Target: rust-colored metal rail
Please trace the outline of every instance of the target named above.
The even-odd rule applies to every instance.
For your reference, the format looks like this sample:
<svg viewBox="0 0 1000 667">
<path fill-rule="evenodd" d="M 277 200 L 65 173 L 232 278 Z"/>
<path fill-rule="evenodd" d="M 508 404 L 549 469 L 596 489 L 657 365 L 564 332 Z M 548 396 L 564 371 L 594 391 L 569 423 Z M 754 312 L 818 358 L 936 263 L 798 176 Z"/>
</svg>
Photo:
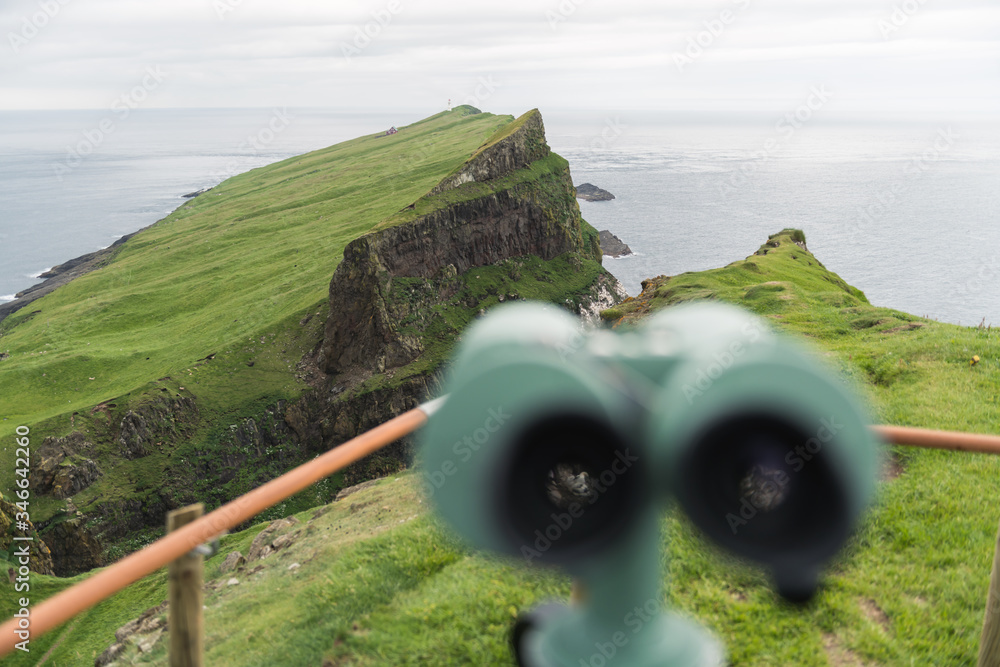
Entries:
<svg viewBox="0 0 1000 667">
<path fill-rule="evenodd" d="M 439 404 L 434 400 L 397 417 L 343 444 L 263 485 L 166 536 L 87 579 L 30 608 L 30 638 L 36 638 L 140 579 L 164 566 L 260 512 L 369 454 L 414 431 L 424 424 Z M 0 627 L 0 656 L 11 653 L 20 639 L 15 633 L 18 619 L 10 619 Z"/>
<path fill-rule="evenodd" d="M 30 638 L 36 638 L 206 542 L 286 498 L 421 427 L 445 398 L 441 397 L 401 415 L 331 450 L 219 508 L 30 609 Z M 892 426 L 874 426 L 874 430 L 888 443 L 994 454 L 1000 454 L 1000 437 Z M 12 652 L 19 640 L 16 634 L 18 619 L 10 619 L 0 627 L 0 657 Z"/>
<path fill-rule="evenodd" d="M 1000 437 L 989 435 L 923 429 L 910 427 L 888 426 L 874 426 L 873 428 L 880 437 L 888 443 L 912 446 L 970 452 L 994 454 L 1000 454 Z"/>
</svg>

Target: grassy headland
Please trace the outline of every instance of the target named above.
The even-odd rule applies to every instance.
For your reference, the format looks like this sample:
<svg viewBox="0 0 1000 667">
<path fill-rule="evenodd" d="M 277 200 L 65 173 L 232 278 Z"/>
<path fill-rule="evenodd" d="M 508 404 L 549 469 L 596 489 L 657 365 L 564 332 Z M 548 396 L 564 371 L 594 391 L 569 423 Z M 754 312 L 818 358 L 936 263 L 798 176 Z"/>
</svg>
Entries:
<svg viewBox="0 0 1000 667">
<path fill-rule="evenodd" d="M 459 332 L 484 308 L 509 298 L 530 298 L 594 308 L 593 288 L 614 282 L 601 266 L 595 231 L 580 219 L 566 161 L 548 151 L 540 114 L 534 109 L 516 120 L 463 106 L 399 129 L 398 135 L 373 134 L 231 178 L 103 254 L 99 267 L 0 321 L 0 443 L 0 492 L 14 488 L 14 429 L 30 426 L 33 451 L 30 515 L 55 556 L 55 572 L 73 574 L 111 561 L 161 535 L 165 511 L 196 500 L 214 508 L 420 400 Z M 373 271 L 360 303 L 378 308 L 385 326 L 377 336 L 359 335 L 351 312 L 331 303 L 331 279 L 353 241 L 372 240 L 390 254 L 408 233 L 424 239 L 450 214 L 451 226 L 431 243 L 454 262 L 425 275 L 418 270 L 429 262 L 419 241 L 404 249 L 406 267 L 394 273 L 383 265 Z M 274 518 L 330 501 L 343 481 L 398 469 L 409 452 L 399 445 L 265 512 L 260 519 Z M 331 373 L 320 367 L 330 321 L 346 323 L 348 340 L 372 341 L 373 368 L 343 368 Z M 377 354 L 387 332 L 397 333 L 409 356 Z M 505 219 L 516 244 L 491 237 Z M 464 179 L 446 190 L 434 187 L 460 172 Z M 528 210 L 529 223 L 503 206 Z M 529 237 L 513 232 L 517 223 L 528 225 Z M 468 180 L 462 170 L 487 169 Z M 349 274 L 359 267 L 349 262 L 340 273 Z"/>
<path fill-rule="evenodd" d="M 236 446 L 230 433 L 249 418 L 266 419 L 268 406 L 295 399 L 308 389 L 298 364 L 322 337 L 331 276 L 347 243 L 416 201 L 513 119 L 460 107 L 406 127 L 394 136 L 369 135 L 237 176 L 192 200 L 121 246 L 103 267 L 77 279 L 0 322 L 0 410 L 0 489 L 12 489 L 15 428 L 28 425 L 36 451 L 45 438 L 80 431 L 94 446 L 85 456 L 96 461 L 103 476 L 73 499 L 73 509 L 85 512 L 99 504 L 152 514 L 193 488 L 206 487 L 196 495 L 213 504 L 239 493 L 296 463 L 297 452 L 268 452 L 269 461 L 257 470 L 240 470 L 224 486 L 202 474 L 213 458 Z M 168 414 L 150 427 L 162 437 L 145 456 L 129 460 L 121 454 L 116 432 L 128 412 L 177 400 L 193 400 L 197 410 Z M 35 493 L 30 512 L 36 522 L 73 514 L 61 500 Z M 301 500 L 304 507 L 329 498 L 331 488 Z M 124 549 L 134 548 L 153 536 L 134 535 Z"/>
<path fill-rule="evenodd" d="M 7 438 L 18 424 L 36 424 L 48 418 L 60 418 L 59 428 L 69 431 L 72 413 L 144 389 L 152 379 L 171 376 L 164 386 L 178 392 L 181 385 L 199 386 L 199 399 L 212 409 L 228 409 L 249 384 L 277 397 L 294 393 L 285 362 L 300 358 L 286 347 L 294 344 L 299 321 L 325 305 L 330 277 L 347 243 L 425 194 L 511 118 L 489 114 L 462 115 L 461 108 L 433 116 L 392 136 L 370 135 L 237 176 L 195 199 L 125 244 L 108 265 L 73 282 L 0 324 L 0 347 L 11 356 L 3 361 L 3 411 L 0 438 Z M 193 367 L 214 353 L 210 364 Z"/>
<path fill-rule="evenodd" d="M 219 574 L 220 562 L 234 549 L 245 554 L 264 525 L 224 538 L 222 552 L 208 561 L 207 657 L 209 664 L 272 665 L 512 665 L 505 639 L 515 615 L 547 598 L 569 596 L 570 582 L 565 576 L 468 551 L 427 513 L 417 473 L 381 481 L 319 511 L 299 513 L 300 523 L 281 530 L 298 537 L 292 545 L 235 573 Z M 706 545 L 682 515 L 672 511 L 664 520 L 669 576 L 663 591 L 669 602 L 710 626 L 726 642 L 732 664 L 759 666 L 893 665 L 970 665 L 975 659 L 1000 508 L 1000 459 L 989 456 L 898 448 L 873 506 L 846 552 L 830 569 L 822 595 L 805 610 L 784 605 L 770 589 L 765 574 Z M 869 304 L 861 293 L 827 270 L 805 248 L 802 233 L 789 230 L 775 235 L 754 255 L 720 269 L 646 281 L 643 294 L 604 315 L 620 328 L 659 308 L 692 298 L 715 298 L 740 304 L 769 319 L 778 330 L 810 339 L 821 355 L 862 391 L 877 418 L 890 423 L 994 433 L 1000 423 L 1000 338 L 996 331 L 938 323 Z M 167 597 L 163 573 L 144 580 L 37 643 L 39 653 L 55 645 L 50 664 L 85 664 L 112 642 L 114 629 Z M 167 664 L 163 639 L 147 655 L 130 646 L 125 655 L 127 664 Z M 40 592 L 49 593 L 72 582 L 37 576 Z M 34 664 L 20 656 L 11 664 Z"/>
</svg>

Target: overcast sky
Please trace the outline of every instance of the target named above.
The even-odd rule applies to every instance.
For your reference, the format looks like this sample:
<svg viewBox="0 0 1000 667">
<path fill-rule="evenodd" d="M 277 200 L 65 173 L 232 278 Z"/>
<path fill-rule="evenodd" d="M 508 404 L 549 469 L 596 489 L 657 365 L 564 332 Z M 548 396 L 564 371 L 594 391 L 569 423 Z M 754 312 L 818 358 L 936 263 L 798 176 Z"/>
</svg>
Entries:
<svg viewBox="0 0 1000 667">
<path fill-rule="evenodd" d="M 840 111 L 994 113 L 1000 110 L 1000 2 L 993 0 L 515 0 L 491 1 L 415 0 L 0 0 L 0 109 L 108 108 L 117 101 L 144 107 L 343 107 L 376 111 L 440 109 L 451 99 L 505 114 L 540 108 L 732 110 L 782 110 L 802 101 L 812 86 L 826 86 Z"/>
</svg>

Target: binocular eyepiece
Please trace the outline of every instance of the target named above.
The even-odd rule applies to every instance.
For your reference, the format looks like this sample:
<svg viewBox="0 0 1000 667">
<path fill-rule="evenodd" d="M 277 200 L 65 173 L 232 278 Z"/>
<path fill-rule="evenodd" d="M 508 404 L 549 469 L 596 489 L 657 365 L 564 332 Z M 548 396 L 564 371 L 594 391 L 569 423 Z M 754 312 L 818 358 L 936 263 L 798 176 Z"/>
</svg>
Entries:
<svg viewBox="0 0 1000 667">
<path fill-rule="evenodd" d="M 522 665 L 588 665 L 594 633 L 614 632 L 636 605 L 659 598 L 660 513 L 666 501 L 675 500 L 704 535 L 734 553 L 762 564 L 772 572 L 779 592 L 790 601 L 807 601 L 817 588 L 820 570 L 841 548 L 873 492 L 879 454 L 872 435 L 853 398 L 796 345 L 771 332 L 760 320 L 738 309 L 712 302 L 667 308 L 633 331 L 581 333 L 574 317 L 535 303 L 500 307 L 468 329 L 454 359 L 446 401 L 424 429 L 422 454 L 428 485 L 438 512 L 474 546 L 564 568 L 586 584 L 589 603 L 553 616 L 531 632 L 519 631 L 516 649 Z M 718 643 L 700 628 L 665 612 L 625 645 L 615 649 L 625 664 L 711 665 L 722 659 Z"/>
</svg>

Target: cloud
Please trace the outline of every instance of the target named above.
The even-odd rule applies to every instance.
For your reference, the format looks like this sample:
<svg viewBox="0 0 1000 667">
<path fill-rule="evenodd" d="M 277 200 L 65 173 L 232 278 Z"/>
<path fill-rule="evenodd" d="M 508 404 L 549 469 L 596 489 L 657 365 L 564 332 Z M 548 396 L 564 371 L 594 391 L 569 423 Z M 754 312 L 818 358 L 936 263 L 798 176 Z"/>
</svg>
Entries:
<svg viewBox="0 0 1000 667">
<path fill-rule="evenodd" d="M 921 0 L 876 1 L 866 0 L 673 0 L 652 7 L 646 0 L 517 0 L 457 4 L 440 0 L 339 0 L 335 2 L 242 0 L 14 0 L 0 10 L 0 108 L 102 108 L 137 83 L 146 67 L 159 64 L 170 76 L 147 104 L 168 107 L 293 105 L 393 109 L 439 109 L 447 98 L 463 99 L 487 76 L 499 83 L 489 103 L 500 111 L 542 106 L 602 108 L 715 108 L 723 98 L 729 106 L 753 108 L 779 103 L 820 82 L 840 90 L 856 109 L 899 106 L 997 111 L 1000 85 L 1000 7 L 986 0 L 952 0 L 947 4 Z M 678 54 L 692 62 L 679 67 Z"/>
</svg>

